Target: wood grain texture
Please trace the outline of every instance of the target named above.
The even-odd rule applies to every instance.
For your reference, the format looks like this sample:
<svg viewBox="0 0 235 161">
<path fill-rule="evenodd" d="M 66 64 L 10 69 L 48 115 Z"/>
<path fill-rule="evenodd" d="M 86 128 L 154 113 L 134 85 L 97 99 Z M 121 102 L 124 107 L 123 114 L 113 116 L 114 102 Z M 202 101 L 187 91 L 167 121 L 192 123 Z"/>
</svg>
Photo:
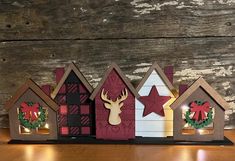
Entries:
<svg viewBox="0 0 235 161">
<path fill-rule="evenodd" d="M 141 38 L 172 37 L 189 37 L 218 36 L 235 36 L 235 13 L 234 9 L 235 5 L 235 1 L 217 0 L 212 1 L 200 0 L 171 0 L 167 1 L 147 0 L 95 0 L 78 0 L 80 1 L 70 0 L 65 1 L 63 0 L 39 0 L 35 1 L 25 0 L 18 1 L 12 0 L 0 0 L 0 40 L 58 39 L 89 39 L 118 38 Z"/>
<path fill-rule="evenodd" d="M 53 41 L 13 41 L 0 43 L 0 79 L 1 77 L 0 86 L 0 127 L 8 127 L 6 113 L 3 109 L 3 105 L 8 98 L 25 82 L 26 78 L 30 77 L 39 84 L 50 84 L 55 85 L 53 70 L 57 67 L 61 67 L 67 65 L 73 60 L 91 84 L 95 87 L 102 77 L 108 64 L 114 61 L 119 65 L 122 70 L 132 81 L 135 85 L 141 79 L 154 61 L 157 61 L 162 68 L 167 65 L 174 65 L 175 69 L 174 80 L 175 87 L 178 88 L 178 83 L 189 83 L 201 76 L 228 101 L 233 109 L 235 109 L 235 78 L 234 80 L 235 72 L 234 66 L 235 64 L 235 38 L 231 37 L 210 37 L 206 38 L 170 38 L 148 39 L 138 39 L 100 40 L 75 40 Z M 230 115 L 230 124 L 234 123 L 232 109 L 227 112 L 227 120 Z"/>
</svg>

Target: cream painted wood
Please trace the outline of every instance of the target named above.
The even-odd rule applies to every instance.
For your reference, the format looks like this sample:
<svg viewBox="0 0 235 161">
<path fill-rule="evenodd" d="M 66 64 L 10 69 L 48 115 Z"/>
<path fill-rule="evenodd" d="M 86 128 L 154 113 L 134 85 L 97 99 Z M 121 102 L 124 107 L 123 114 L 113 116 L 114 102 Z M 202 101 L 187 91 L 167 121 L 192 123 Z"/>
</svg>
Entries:
<svg viewBox="0 0 235 161">
<path fill-rule="evenodd" d="M 136 121 L 136 124 L 140 125 L 138 127 L 138 131 L 173 131 L 173 121 L 169 121 L 165 120 L 161 121 L 154 120 L 150 121 Z"/>
<path fill-rule="evenodd" d="M 160 121 L 165 121 L 163 120 L 173 121 L 173 111 L 169 109 L 170 110 L 164 110 L 165 114 L 165 116 L 169 116 L 168 117 L 164 117 L 159 115 L 155 113 L 152 113 L 144 117 L 142 117 L 143 113 L 144 110 L 140 109 L 136 109 L 136 115 L 135 119 L 141 121 L 148 121 L 146 120 L 153 121 L 153 120 Z"/>
<path fill-rule="evenodd" d="M 139 131 L 137 133 L 136 131 L 136 136 L 152 137 L 154 136 L 155 137 L 160 137 L 173 136 L 173 131 L 168 131 L 170 132 L 166 131 L 162 132 L 164 131 L 157 132 L 159 131 L 150 132 L 144 131 L 145 132 Z"/>
<path fill-rule="evenodd" d="M 168 105 L 164 107 L 165 117 L 163 117 L 154 113 L 150 113 L 150 114 L 144 117 L 143 116 L 144 106 L 140 101 L 136 99 L 135 101 L 136 107 L 135 112 L 136 110 L 135 117 L 136 123 L 135 121 L 136 129 L 136 136 L 151 137 L 163 137 L 172 136 L 173 134 L 173 112 Z M 155 86 L 160 96 L 169 96 L 173 97 L 173 95 L 159 75 L 154 69 L 151 74 L 145 82 L 141 89 L 138 92 L 140 96 L 148 96 L 153 85 L 154 86 Z"/>
</svg>

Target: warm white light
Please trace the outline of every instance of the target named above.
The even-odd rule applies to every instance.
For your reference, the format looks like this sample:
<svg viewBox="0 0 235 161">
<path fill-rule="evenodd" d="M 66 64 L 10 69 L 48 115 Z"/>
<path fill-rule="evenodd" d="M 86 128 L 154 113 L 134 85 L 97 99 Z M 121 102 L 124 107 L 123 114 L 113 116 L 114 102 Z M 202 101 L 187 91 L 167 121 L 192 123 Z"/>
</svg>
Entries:
<svg viewBox="0 0 235 161">
<path fill-rule="evenodd" d="M 30 131 L 30 129 L 26 128 L 24 128 L 24 131 L 29 133 Z"/>
<path fill-rule="evenodd" d="M 203 134 L 205 131 L 202 129 L 198 129 L 199 134 Z"/>
<path fill-rule="evenodd" d="M 206 151 L 201 149 L 200 148 L 197 152 L 197 160 L 200 161 L 208 160 L 206 153 Z"/>
<path fill-rule="evenodd" d="M 49 129 L 49 124 L 47 122 L 44 127 L 48 129 Z"/>
<path fill-rule="evenodd" d="M 181 106 L 182 110 L 186 110 L 185 111 L 189 109 L 190 108 L 186 105 Z"/>
</svg>

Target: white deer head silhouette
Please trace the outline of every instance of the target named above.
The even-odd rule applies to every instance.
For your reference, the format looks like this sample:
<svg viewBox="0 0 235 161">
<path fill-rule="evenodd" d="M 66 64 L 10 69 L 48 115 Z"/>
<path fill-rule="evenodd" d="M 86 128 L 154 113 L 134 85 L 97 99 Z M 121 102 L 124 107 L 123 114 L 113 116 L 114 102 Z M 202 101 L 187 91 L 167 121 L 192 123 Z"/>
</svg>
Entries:
<svg viewBox="0 0 235 161">
<path fill-rule="evenodd" d="M 108 98 L 108 92 L 104 93 L 104 89 L 102 89 L 101 96 L 102 100 L 106 102 L 105 104 L 104 102 L 105 107 L 110 110 L 109 116 L 109 120 L 108 120 L 111 125 L 119 125 L 121 123 L 121 119 L 119 115 L 121 112 L 120 108 L 123 106 L 123 102 L 128 96 L 128 92 L 126 88 L 125 87 L 125 91 L 122 91 L 120 96 L 116 98 L 116 101 L 112 101 L 112 100 Z"/>
</svg>

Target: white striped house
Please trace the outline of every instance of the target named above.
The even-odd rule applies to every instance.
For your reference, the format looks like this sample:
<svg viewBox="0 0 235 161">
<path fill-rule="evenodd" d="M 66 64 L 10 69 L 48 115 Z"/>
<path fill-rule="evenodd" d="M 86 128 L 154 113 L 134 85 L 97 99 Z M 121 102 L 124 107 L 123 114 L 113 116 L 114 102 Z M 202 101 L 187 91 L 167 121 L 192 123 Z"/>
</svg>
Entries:
<svg viewBox="0 0 235 161">
<path fill-rule="evenodd" d="M 144 77 L 139 84 L 137 88 L 138 94 L 141 96 L 148 96 L 152 87 L 155 86 L 160 96 L 169 96 L 172 98 L 163 105 L 164 109 L 165 117 L 163 117 L 153 112 L 144 117 L 143 116 L 144 106 L 138 99 L 134 100 L 136 101 L 135 116 L 135 128 L 136 126 L 135 134 L 136 136 L 149 137 L 162 137 L 173 136 L 173 112 L 170 108 L 169 106 L 175 99 L 175 91 L 176 91 L 172 85 L 172 84 L 157 63 L 154 63 L 149 69 Z"/>
</svg>

